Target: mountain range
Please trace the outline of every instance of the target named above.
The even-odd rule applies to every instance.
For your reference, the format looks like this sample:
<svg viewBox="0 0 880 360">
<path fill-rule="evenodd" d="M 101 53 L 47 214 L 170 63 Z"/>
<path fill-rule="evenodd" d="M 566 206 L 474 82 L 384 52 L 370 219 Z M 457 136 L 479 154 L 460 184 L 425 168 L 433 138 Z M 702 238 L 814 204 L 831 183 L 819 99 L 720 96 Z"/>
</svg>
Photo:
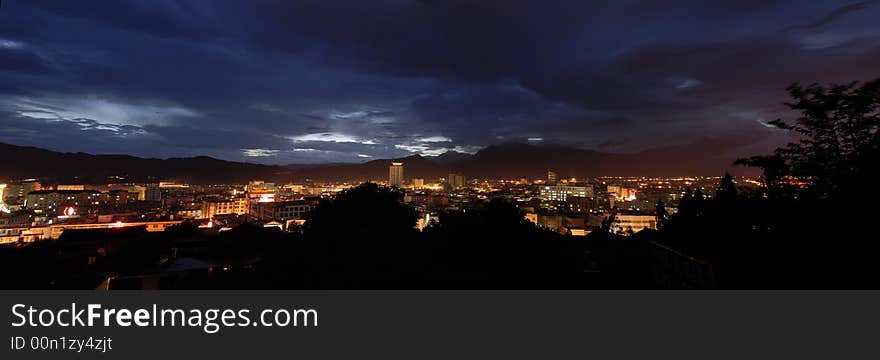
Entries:
<svg viewBox="0 0 880 360">
<path fill-rule="evenodd" d="M 40 178 L 50 182 L 107 183 L 111 177 L 123 177 L 125 181 L 142 182 L 172 180 L 197 184 L 224 183 L 243 183 L 255 179 L 278 182 L 302 181 L 308 179 L 319 181 L 359 181 L 387 179 L 389 162 L 394 161 L 404 162 L 406 178 L 420 177 L 430 179 L 443 177 L 452 172 L 462 173 L 469 178 L 495 178 L 518 179 L 524 177 L 532 179 L 545 178 L 548 169 L 553 169 L 562 177 L 628 176 L 679 176 L 718 175 L 734 170 L 741 175 L 747 170 L 731 166 L 735 156 L 729 154 L 730 147 L 709 138 L 701 143 L 666 147 L 626 154 L 607 153 L 559 146 L 542 146 L 514 143 L 489 146 L 474 154 L 450 152 L 434 157 L 415 155 L 402 158 L 374 160 L 370 162 L 315 165 L 266 165 L 222 160 L 204 156 L 184 158 L 143 158 L 126 155 L 97 155 L 82 153 L 66 153 L 37 148 L 0 143 L 0 179 Z"/>
</svg>

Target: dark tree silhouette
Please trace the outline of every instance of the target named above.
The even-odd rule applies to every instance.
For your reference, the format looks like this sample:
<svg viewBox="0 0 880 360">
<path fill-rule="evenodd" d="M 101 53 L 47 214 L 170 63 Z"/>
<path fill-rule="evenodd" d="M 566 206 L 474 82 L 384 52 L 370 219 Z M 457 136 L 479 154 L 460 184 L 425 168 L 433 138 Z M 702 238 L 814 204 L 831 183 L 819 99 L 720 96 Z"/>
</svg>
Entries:
<svg viewBox="0 0 880 360">
<path fill-rule="evenodd" d="M 666 222 L 669 218 L 669 213 L 666 208 L 666 204 L 661 198 L 657 203 L 655 207 L 655 211 L 658 229 L 662 229 Z"/>
<path fill-rule="evenodd" d="M 816 84 L 805 87 L 795 84 L 786 89 L 794 101 L 786 103 L 789 108 L 799 112 L 800 116 L 792 122 L 779 119 L 770 122 L 772 126 L 795 133 L 800 139 L 776 150 L 772 156 L 758 156 L 737 160 L 737 164 L 758 167 L 764 170 L 767 187 L 777 187 L 780 177 L 788 175 L 810 179 L 812 195 L 822 198 L 833 197 L 847 191 L 846 186 L 863 181 L 865 175 L 873 171 L 878 147 L 878 129 L 880 125 L 880 78 L 866 83 L 833 84 L 828 87 Z"/>
<path fill-rule="evenodd" d="M 441 214 L 439 223 L 428 228 L 424 233 L 424 241 L 431 246 L 430 276 L 428 283 L 441 288 L 560 288 L 579 288 L 591 285 L 584 278 L 585 255 L 583 245 L 559 234 L 536 226 L 524 218 L 522 213 L 514 204 L 496 199 L 481 206 L 470 208 L 462 212 L 449 212 Z"/>
<path fill-rule="evenodd" d="M 333 200 L 324 200 L 307 214 L 305 225 L 303 229 L 305 235 L 312 236 L 326 236 L 333 237 L 354 235 L 360 238 L 395 238 L 412 232 L 419 214 L 410 206 L 402 203 L 403 192 L 397 188 L 381 187 L 372 183 L 366 183 L 359 186 L 342 191 Z"/>
<path fill-rule="evenodd" d="M 788 92 L 794 100 L 786 104 L 801 115 L 792 122 L 777 120 L 771 123 L 778 128 L 789 131 L 798 136 L 798 140 L 778 149 L 771 155 L 740 159 L 735 163 L 762 168 L 767 191 L 739 192 L 729 175 L 725 175 L 716 190 L 716 198 L 703 200 L 699 193 L 688 190 L 679 207 L 679 213 L 673 216 L 656 235 L 657 241 L 686 255 L 710 264 L 717 286 L 728 288 L 875 288 L 879 283 L 875 255 L 879 247 L 869 234 L 874 212 L 862 210 L 865 203 L 872 207 L 878 198 L 872 183 L 877 176 L 878 150 L 878 111 L 880 107 L 880 79 L 862 84 L 790 86 Z M 698 263 L 678 257 L 680 268 L 699 268 Z"/>
<path fill-rule="evenodd" d="M 736 200 L 737 194 L 736 186 L 732 177 L 729 173 L 725 173 L 725 174 L 721 181 L 719 186 L 716 190 L 715 198 L 720 202 L 731 202 Z"/>
<path fill-rule="evenodd" d="M 419 283 L 422 276 L 424 263 L 423 245 L 418 238 L 419 231 L 415 229 L 418 213 L 414 208 L 402 202 L 403 192 L 396 188 L 384 187 L 369 182 L 341 192 L 333 200 L 324 200 L 307 214 L 303 232 L 305 245 L 297 256 L 297 264 L 308 277 L 303 284 L 296 286 L 324 288 L 388 288 L 409 287 Z"/>
</svg>

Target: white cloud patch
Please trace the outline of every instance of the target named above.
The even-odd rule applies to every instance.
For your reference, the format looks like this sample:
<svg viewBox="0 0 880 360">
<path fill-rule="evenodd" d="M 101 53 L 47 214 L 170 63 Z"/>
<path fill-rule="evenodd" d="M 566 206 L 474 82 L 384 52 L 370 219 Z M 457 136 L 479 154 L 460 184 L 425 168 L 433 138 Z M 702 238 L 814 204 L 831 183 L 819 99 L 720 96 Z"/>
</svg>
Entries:
<svg viewBox="0 0 880 360">
<path fill-rule="evenodd" d="M 80 118 L 97 119 L 102 122 L 123 125 L 167 125 L 172 123 L 173 119 L 200 116 L 198 112 L 184 107 L 173 105 L 129 104 L 104 99 L 80 98 L 18 98 L 9 102 L 21 116 L 43 119 L 76 119 Z"/>
<path fill-rule="evenodd" d="M 687 77 L 677 76 L 672 76 L 667 79 L 668 82 L 673 85 L 675 89 L 682 90 L 692 88 L 699 86 L 703 84 L 703 82 L 697 79 Z"/>
<path fill-rule="evenodd" d="M 316 133 L 300 135 L 289 137 L 293 142 L 309 142 L 313 141 L 320 142 L 349 143 L 357 143 L 367 145 L 373 145 L 378 144 L 373 140 L 369 139 L 365 139 L 358 137 L 341 133 L 329 132 L 325 132 L 323 133 Z"/>
<path fill-rule="evenodd" d="M 453 151 L 470 154 L 474 154 L 483 148 L 482 146 L 470 145 L 466 145 L 464 146 L 456 146 L 452 148 Z"/>
<path fill-rule="evenodd" d="M 23 43 L 16 41 L 11 40 L 2 38 L 0 38 L 0 48 L 15 49 L 19 49 L 23 48 Z"/>
<path fill-rule="evenodd" d="M 418 139 L 419 142 L 426 143 L 448 142 L 452 142 L 452 139 L 449 138 L 444 136 L 429 136 L 431 137 L 427 137 Z"/>
<path fill-rule="evenodd" d="M 429 149 L 428 146 L 424 145 L 414 145 L 398 144 L 394 146 L 395 148 L 408 151 L 412 153 L 421 153 L 426 151 Z"/>
<path fill-rule="evenodd" d="M 244 156 L 251 157 L 268 157 L 277 155 L 281 151 L 277 150 L 266 149 L 262 149 L 256 148 L 258 149 L 241 149 Z"/>
<path fill-rule="evenodd" d="M 345 120 L 348 119 L 362 118 L 368 116 L 370 113 L 366 111 L 353 111 L 355 112 L 341 113 L 333 113 L 330 115 L 332 118 Z"/>
<path fill-rule="evenodd" d="M 388 124 L 396 122 L 394 112 L 383 109 L 367 109 L 365 110 L 360 110 L 344 112 L 342 111 L 331 111 L 328 116 L 330 119 L 342 121 L 346 124 L 358 123 L 371 124 Z"/>
<path fill-rule="evenodd" d="M 682 81 L 675 87 L 678 89 L 685 89 L 694 87 L 698 86 L 703 83 L 702 82 L 698 80 L 694 79 L 686 79 Z"/>
<path fill-rule="evenodd" d="M 482 149 L 482 147 L 469 145 L 464 146 L 444 147 L 429 147 L 428 145 L 418 144 L 399 144 L 394 147 L 411 153 L 426 156 L 439 156 L 446 152 L 451 151 L 473 154 Z"/>
</svg>

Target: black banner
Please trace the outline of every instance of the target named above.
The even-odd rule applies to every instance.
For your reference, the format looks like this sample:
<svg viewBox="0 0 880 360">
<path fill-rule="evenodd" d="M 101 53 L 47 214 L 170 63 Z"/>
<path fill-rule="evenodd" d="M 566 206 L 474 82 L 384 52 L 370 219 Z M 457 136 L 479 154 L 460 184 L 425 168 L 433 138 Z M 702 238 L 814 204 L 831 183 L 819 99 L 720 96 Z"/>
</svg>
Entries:
<svg viewBox="0 0 880 360">
<path fill-rule="evenodd" d="M 7 292 L 2 292 L 4 349 L 4 358 L 123 358 L 130 359 L 187 358 L 239 359 L 244 358 L 473 358 L 642 358 L 646 357 L 675 358 L 847 358 L 851 355 L 877 354 L 875 327 L 880 319 L 880 292 L 634 292 L 406 291 L 111 292 Z M 178 316 L 172 326 L 167 316 L 163 327 L 159 318 L 162 311 Z M 191 324 L 181 326 L 182 312 Z M 90 310 L 96 316 L 88 327 Z M 229 325 L 222 324 L 224 311 Z"/>
</svg>

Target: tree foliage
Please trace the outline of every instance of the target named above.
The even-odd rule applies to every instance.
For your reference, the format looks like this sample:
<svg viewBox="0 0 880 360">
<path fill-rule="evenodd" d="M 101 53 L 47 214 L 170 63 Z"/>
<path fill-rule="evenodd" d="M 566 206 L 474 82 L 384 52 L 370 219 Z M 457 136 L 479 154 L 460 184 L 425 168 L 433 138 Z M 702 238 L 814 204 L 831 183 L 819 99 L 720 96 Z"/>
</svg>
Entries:
<svg viewBox="0 0 880 360">
<path fill-rule="evenodd" d="M 880 78 L 866 83 L 833 84 L 828 86 L 816 84 L 805 87 L 796 83 L 786 89 L 793 100 L 784 104 L 800 114 L 794 121 L 774 120 L 769 123 L 777 128 L 794 133 L 799 139 L 775 150 L 774 154 L 736 160 L 738 164 L 757 167 L 764 169 L 766 185 L 771 188 L 778 187 L 780 179 L 787 175 L 809 179 L 813 193 L 817 196 L 825 198 L 837 196 L 853 183 L 861 181 L 877 165 L 873 163 L 877 158 L 878 148 L 878 128 L 880 124 Z"/>
</svg>

